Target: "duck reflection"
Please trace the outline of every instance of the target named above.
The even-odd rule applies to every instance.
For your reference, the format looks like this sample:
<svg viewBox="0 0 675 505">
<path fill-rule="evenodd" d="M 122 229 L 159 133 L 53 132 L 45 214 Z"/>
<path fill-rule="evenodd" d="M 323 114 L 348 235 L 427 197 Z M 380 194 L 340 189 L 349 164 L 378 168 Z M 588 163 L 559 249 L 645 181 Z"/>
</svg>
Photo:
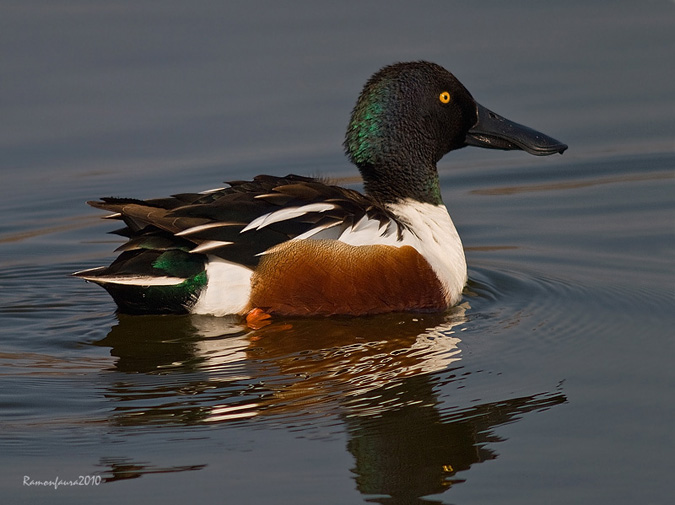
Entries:
<svg viewBox="0 0 675 505">
<path fill-rule="evenodd" d="M 118 323 L 98 345 L 109 347 L 116 358 L 114 380 L 105 390 L 115 407 L 110 420 L 115 425 L 153 426 L 164 424 L 250 423 L 271 421 L 298 430 L 338 424 L 344 425 L 349 435 L 348 450 L 356 461 L 353 471 L 359 491 L 379 503 L 431 503 L 419 497 L 440 493 L 458 481 L 456 473 L 496 456 L 485 444 L 500 440 L 491 433 L 494 427 L 514 420 L 525 412 L 547 408 L 565 401 L 563 394 L 543 394 L 478 405 L 441 408 L 438 383 L 460 382 L 467 372 L 460 367 L 460 334 L 467 308 L 465 304 L 443 314 L 390 314 L 365 318 L 284 319 L 255 330 L 242 326 L 238 320 L 197 316 L 118 316 Z"/>
<path fill-rule="evenodd" d="M 425 376 L 408 378 L 398 387 L 381 392 L 383 398 L 393 395 L 399 396 L 400 407 L 384 411 L 373 419 L 359 415 L 347 416 L 345 420 L 350 434 L 348 449 L 355 459 L 356 465 L 354 469 L 358 490 L 365 495 L 373 495 L 368 501 L 385 504 L 441 503 L 419 498 L 424 496 L 442 493 L 456 483 L 464 481 L 455 474 L 469 469 L 473 464 L 496 458 L 496 454 L 485 445 L 501 441 L 492 431 L 495 427 L 516 420 L 526 412 L 545 409 L 566 401 L 563 394 L 543 394 L 478 405 L 467 409 L 460 409 L 453 414 L 442 415 L 435 403 L 436 395 L 433 390 L 433 383 Z M 423 403 L 416 403 L 422 393 Z M 376 398 L 371 392 L 369 398 Z"/>
<path fill-rule="evenodd" d="M 119 424 L 148 422 L 211 423 L 256 416 L 299 415 L 311 423 L 325 415 L 332 416 L 347 399 L 416 375 L 447 369 L 459 358 L 458 338 L 454 335 L 454 327 L 464 322 L 465 306 L 444 314 L 399 314 L 365 318 L 284 319 L 253 331 L 243 326 L 236 320 L 199 316 L 119 316 L 119 322 L 98 345 L 111 347 L 111 354 L 117 358 L 115 369 L 128 373 L 109 387 L 108 396 L 118 401 L 113 421 Z M 385 402 L 380 408 L 387 409 L 393 406 Z"/>
</svg>

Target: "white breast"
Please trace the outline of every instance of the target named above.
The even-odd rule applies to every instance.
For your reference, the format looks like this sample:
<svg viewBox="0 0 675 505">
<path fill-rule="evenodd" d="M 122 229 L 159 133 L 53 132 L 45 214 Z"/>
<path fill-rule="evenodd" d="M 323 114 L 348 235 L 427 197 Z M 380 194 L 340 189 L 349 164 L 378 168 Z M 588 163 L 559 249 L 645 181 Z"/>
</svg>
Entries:
<svg viewBox="0 0 675 505">
<path fill-rule="evenodd" d="M 445 289 L 448 305 L 454 305 L 460 301 L 463 289 L 467 281 L 467 267 L 462 243 L 445 205 L 434 205 L 411 200 L 407 200 L 399 203 L 387 205 L 388 210 L 392 212 L 398 220 L 406 225 L 401 237 L 390 229 L 395 225 L 387 226 L 384 231 L 379 222 L 372 220 L 345 231 L 338 239 L 353 245 L 375 244 L 392 245 L 396 246 L 409 245 L 416 249 L 429 263 Z"/>
</svg>

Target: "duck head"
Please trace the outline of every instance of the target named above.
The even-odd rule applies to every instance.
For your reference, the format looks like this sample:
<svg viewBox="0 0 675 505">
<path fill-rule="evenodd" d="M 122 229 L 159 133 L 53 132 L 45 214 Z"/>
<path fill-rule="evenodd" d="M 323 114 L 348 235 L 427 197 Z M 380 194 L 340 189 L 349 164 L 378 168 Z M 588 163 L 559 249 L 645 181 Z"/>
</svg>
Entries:
<svg viewBox="0 0 675 505">
<path fill-rule="evenodd" d="M 446 153 L 469 145 L 493 149 L 522 150 L 535 155 L 547 155 L 564 152 L 566 145 L 542 133 L 504 118 L 477 103 L 466 88 L 449 72 L 442 67 L 433 63 L 421 61 L 395 64 L 381 69 L 367 81 L 352 112 L 344 144 L 347 155 L 359 169 L 363 177 L 366 193 L 384 203 L 397 202 L 408 198 L 437 205 L 442 203 L 436 164 Z"/>
</svg>

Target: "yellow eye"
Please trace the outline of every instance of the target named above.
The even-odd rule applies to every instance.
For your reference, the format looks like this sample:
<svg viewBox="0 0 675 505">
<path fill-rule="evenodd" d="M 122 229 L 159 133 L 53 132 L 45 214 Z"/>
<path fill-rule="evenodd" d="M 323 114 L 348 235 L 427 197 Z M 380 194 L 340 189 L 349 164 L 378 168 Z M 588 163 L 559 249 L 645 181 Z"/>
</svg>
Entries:
<svg viewBox="0 0 675 505">
<path fill-rule="evenodd" d="M 449 102 L 451 98 L 450 93 L 446 91 L 444 91 L 439 95 L 439 99 L 442 103 L 446 104 L 449 103 Z"/>
</svg>

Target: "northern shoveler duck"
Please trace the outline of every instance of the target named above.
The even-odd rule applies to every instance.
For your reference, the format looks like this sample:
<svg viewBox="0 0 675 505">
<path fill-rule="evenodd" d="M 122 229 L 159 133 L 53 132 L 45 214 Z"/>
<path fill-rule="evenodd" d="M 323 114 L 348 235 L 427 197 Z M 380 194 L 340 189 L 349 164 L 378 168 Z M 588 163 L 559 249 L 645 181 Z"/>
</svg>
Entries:
<svg viewBox="0 0 675 505">
<path fill-rule="evenodd" d="M 364 182 L 365 195 L 321 180 L 295 175 L 280 177 L 261 175 L 250 181 L 233 181 L 225 188 L 148 200 L 105 198 L 88 204 L 114 213 L 106 217 L 122 220 L 126 226 L 115 233 L 128 237 L 112 265 L 80 271 L 73 275 L 104 286 L 124 313 L 165 313 L 297 315 L 370 314 L 394 311 L 440 311 L 459 302 L 467 279 L 467 269 L 461 240 L 442 200 L 436 163 L 448 152 L 468 145 L 505 150 L 519 149 L 535 155 L 562 153 L 568 146 L 537 131 L 508 120 L 479 105 L 463 85 L 448 71 L 433 63 L 420 61 L 396 64 L 382 68 L 367 81 L 352 112 L 344 144 L 347 156 L 358 167 Z"/>
</svg>

